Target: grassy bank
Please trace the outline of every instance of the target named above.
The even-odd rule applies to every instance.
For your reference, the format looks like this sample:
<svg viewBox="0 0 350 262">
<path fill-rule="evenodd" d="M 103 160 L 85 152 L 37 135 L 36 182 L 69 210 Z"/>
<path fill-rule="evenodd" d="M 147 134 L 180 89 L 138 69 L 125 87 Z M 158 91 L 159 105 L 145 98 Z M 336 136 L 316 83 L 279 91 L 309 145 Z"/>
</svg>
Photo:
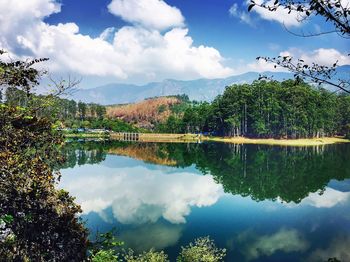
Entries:
<svg viewBox="0 0 350 262">
<path fill-rule="evenodd" d="M 64 137 L 69 138 L 83 138 L 109 138 L 109 134 L 107 133 L 66 133 L 65 132 Z"/>
<path fill-rule="evenodd" d="M 314 146 L 331 144 L 340 143 L 350 143 L 350 140 L 344 138 L 338 137 L 311 138 L 305 139 L 269 139 L 255 138 L 257 139 L 242 137 L 217 137 L 201 136 L 194 134 L 167 134 L 145 133 L 141 133 L 138 141 L 143 142 L 160 142 L 181 143 L 203 141 L 208 141 L 228 143 L 241 144 L 258 144 L 271 145 L 294 146 Z M 108 138 L 118 140 L 122 140 L 118 133 L 95 133 L 68 133 L 64 134 L 66 138 Z"/>
<path fill-rule="evenodd" d="M 339 143 L 350 143 L 350 140 L 342 138 L 334 137 L 315 138 L 303 139 L 254 139 L 242 137 L 204 137 L 200 140 L 209 141 L 222 142 L 226 143 L 245 144 L 260 144 L 271 145 L 294 146 L 313 146 L 330 144 Z"/>
</svg>

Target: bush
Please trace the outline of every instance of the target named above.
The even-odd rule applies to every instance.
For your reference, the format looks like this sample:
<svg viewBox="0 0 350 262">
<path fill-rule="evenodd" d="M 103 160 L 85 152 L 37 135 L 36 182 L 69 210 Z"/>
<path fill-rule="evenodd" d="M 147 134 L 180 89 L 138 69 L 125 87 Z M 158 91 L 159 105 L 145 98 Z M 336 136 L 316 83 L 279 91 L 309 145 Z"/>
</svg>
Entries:
<svg viewBox="0 0 350 262">
<path fill-rule="evenodd" d="M 151 250 L 147 252 L 143 252 L 142 254 L 138 255 L 134 255 L 134 253 L 131 249 L 129 252 L 129 253 L 124 256 L 125 261 L 130 262 L 169 262 L 168 257 L 163 251 L 157 252 L 151 249 Z"/>
<path fill-rule="evenodd" d="M 195 240 L 194 244 L 192 243 L 185 247 L 182 247 L 181 253 L 177 259 L 177 262 L 216 262 L 223 261 L 224 258 L 226 254 L 226 250 L 224 249 L 217 248 L 213 240 L 210 240 L 209 237 L 203 237 Z"/>
</svg>

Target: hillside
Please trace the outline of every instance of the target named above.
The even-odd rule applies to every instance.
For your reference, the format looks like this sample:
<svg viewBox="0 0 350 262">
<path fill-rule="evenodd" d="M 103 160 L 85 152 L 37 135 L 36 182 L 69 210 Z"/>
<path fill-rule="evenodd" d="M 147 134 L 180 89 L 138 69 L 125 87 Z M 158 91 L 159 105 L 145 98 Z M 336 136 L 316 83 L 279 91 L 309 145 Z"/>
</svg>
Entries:
<svg viewBox="0 0 350 262">
<path fill-rule="evenodd" d="M 148 97 L 170 96 L 180 94 L 187 94 L 190 100 L 203 101 L 211 101 L 218 95 L 223 93 L 226 86 L 234 84 L 252 83 L 255 80 L 259 78 L 260 73 L 254 72 L 250 72 L 243 74 L 220 79 L 201 79 L 184 81 L 178 80 L 168 79 L 161 82 L 155 82 L 142 85 L 138 85 L 114 83 L 90 89 L 80 89 L 74 94 L 73 98 L 77 101 L 81 101 L 89 103 L 98 101 L 98 103 L 103 105 L 133 103 L 141 101 Z M 260 74 L 273 78 L 278 81 L 281 81 L 293 78 L 293 74 L 285 72 L 265 72 Z M 339 66 L 336 70 L 337 74 L 334 78 L 346 79 L 350 71 L 350 66 Z"/>
<path fill-rule="evenodd" d="M 155 82 L 144 85 L 121 84 L 115 83 L 110 84 L 90 89 L 80 89 L 74 93 L 73 97 L 76 101 L 91 102 L 97 102 L 104 105 L 119 104 L 132 103 L 141 101 L 148 97 L 171 96 L 181 94 L 187 94 L 190 100 L 203 101 L 210 101 L 218 95 L 223 93 L 225 87 L 234 84 L 250 83 L 259 78 L 259 73 L 253 72 L 243 74 L 220 79 L 201 79 L 184 81 L 178 80 L 168 79 L 161 82 Z M 279 72 L 275 73 L 267 72 L 263 75 L 270 76 L 279 81 L 292 78 L 293 74 Z"/>
<path fill-rule="evenodd" d="M 184 102 L 180 96 L 171 96 L 167 97 L 159 97 L 147 99 L 137 103 L 121 105 L 117 105 L 107 106 L 107 118 L 117 118 L 129 123 L 134 124 L 138 127 L 143 128 L 149 129 L 153 129 L 156 123 L 163 122 L 171 115 L 172 109 L 175 105 L 179 105 Z"/>
</svg>

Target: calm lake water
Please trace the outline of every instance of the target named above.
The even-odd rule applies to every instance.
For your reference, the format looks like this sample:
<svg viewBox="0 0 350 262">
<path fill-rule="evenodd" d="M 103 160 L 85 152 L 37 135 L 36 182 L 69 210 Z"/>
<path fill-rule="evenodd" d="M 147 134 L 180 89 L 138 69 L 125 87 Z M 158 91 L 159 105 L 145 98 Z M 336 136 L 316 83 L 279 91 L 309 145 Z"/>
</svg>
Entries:
<svg viewBox="0 0 350 262">
<path fill-rule="evenodd" d="M 227 249 L 226 261 L 326 261 L 333 256 L 343 261 L 350 261 L 350 144 L 342 144 L 303 148 L 254 145 L 232 145 L 217 143 L 189 144 L 170 144 L 107 142 L 85 142 L 83 143 L 70 143 L 64 150 L 68 160 L 62 171 L 61 187 L 69 191 L 83 208 L 82 216 L 92 233 L 97 231 L 104 232 L 116 227 L 118 239 L 125 241 L 126 246 L 140 252 L 152 248 L 165 250 L 173 262 L 182 246 L 201 236 L 210 236 L 218 246 Z"/>
</svg>

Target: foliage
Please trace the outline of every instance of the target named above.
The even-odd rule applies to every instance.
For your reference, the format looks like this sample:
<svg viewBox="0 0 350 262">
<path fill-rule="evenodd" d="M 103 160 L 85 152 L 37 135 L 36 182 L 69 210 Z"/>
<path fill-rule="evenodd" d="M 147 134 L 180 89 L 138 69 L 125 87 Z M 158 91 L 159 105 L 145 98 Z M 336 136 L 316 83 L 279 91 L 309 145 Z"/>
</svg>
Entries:
<svg viewBox="0 0 350 262">
<path fill-rule="evenodd" d="M 34 86 L 38 85 L 39 83 L 40 76 L 46 72 L 40 72 L 32 66 L 36 64 L 48 60 L 46 57 L 42 59 L 36 59 L 28 61 L 10 61 L 8 62 L 0 59 L 0 91 L 2 91 L 3 87 L 7 86 L 8 87 L 18 87 L 22 90 L 27 94 L 29 94 Z M 5 51 L 0 49 L 0 56 L 6 53 Z"/>
<path fill-rule="evenodd" d="M 142 254 L 137 255 L 136 256 L 132 250 L 131 250 L 126 254 L 124 256 L 124 261 L 129 262 L 169 262 L 168 257 L 163 251 L 157 252 L 152 249 L 150 251 L 141 253 Z"/>
<path fill-rule="evenodd" d="M 86 257 L 87 239 L 87 232 L 83 225 L 76 215 L 81 211 L 79 206 L 74 203 L 74 199 L 65 191 L 55 189 L 55 184 L 59 175 L 53 168 L 64 160 L 59 156 L 56 145 L 62 143 L 62 137 L 54 131 L 50 119 L 37 116 L 33 103 L 25 103 L 26 108 L 17 106 L 0 104 L 0 221 L 0 256 L 2 261 L 82 261 Z M 0 59 L 0 89 L 13 89 L 24 95 L 30 101 L 32 87 L 38 83 L 41 73 L 31 66 L 46 59 L 39 59 L 28 62 L 17 61 L 13 62 L 5 62 Z"/>
<path fill-rule="evenodd" d="M 196 239 L 194 243 L 190 243 L 187 247 L 182 247 L 182 249 L 178 258 L 177 259 L 178 262 L 217 262 L 222 261 L 226 254 L 226 250 L 224 249 L 217 248 L 214 242 L 207 237 L 202 237 L 204 238 L 200 238 Z"/>
<path fill-rule="evenodd" d="M 137 126 L 137 127 L 152 130 L 160 123 L 164 122 L 169 116 L 175 112 L 181 113 L 181 107 L 185 102 L 183 101 L 184 97 L 180 96 L 172 96 L 170 97 L 159 97 L 147 99 L 143 101 L 132 104 L 111 106 L 107 107 L 107 116 L 112 119 L 116 118 Z"/>
<path fill-rule="evenodd" d="M 66 192 L 55 189 L 55 183 L 58 173 L 52 170 L 52 166 L 62 161 L 54 145 L 61 142 L 61 137 L 53 131 L 50 122 L 44 119 L 39 119 L 32 115 L 28 110 L 0 105 L 0 146 L 1 150 L 0 157 L 0 185 L 0 217 L 13 218 L 5 220 L 7 235 L 0 245 L 0 256 L 10 261 L 23 260 L 47 261 L 51 260 L 68 261 L 80 261 L 85 257 L 87 238 L 87 233 L 82 224 L 75 215 L 81 211 L 79 206 L 74 203 L 74 199 Z"/>
<path fill-rule="evenodd" d="M 201 132 L 207 134 L 233 136 L 244 136 L 270 138 L 305 138 L 325 136 L 346 135 L 346 127 L 350 122 L 350 96 L 333 94 L 323 89 L 316 89 L 300 81 L 289 80 L 284 82 L 270 81 L 256 81 L 251 84 L 234 85 L 227 87 L 223 95 L 217 96 L 211 104 L 204 102 L 187 108 L 181 117 L 170 116 L 165 123 L 158 127 L 159 132 Z"/>
<path fill-rule="evenodd" d="M 16 87 L 10 87 L 6 89 L 5 96 L 5 102 L 7 105 L 14 106 L 29 107 L 36 110 L 34 110 L 37 117 L 44 117 L 48 118 L 52 120 L 58 120 L 62 122 L 69 127 L 69 123 L 75 120 L 83 122 L 85 120 L 99 120 L 104 118 L 106 113 L 106 108 L 103 106 L 98 104 L 92 103 L 75 102 L 74 100 L 70 100 L 51 95 L 38 95 L 30 94 L 30 97 L 24 92 Z"/>
<path fill-rule="evenodd" d="M 118 261 L 119 256 L 117 251 L 116 248 L 122 246 L 124 243 L 117 240 L 115 236 L 114 235 L 114 230 L 113 230 L 106 233 L 101 233 L 103 234 L 98 233 L 97 235 L 97 239 L 92 243 L 92 248 L 90 249 L 91 255 L 91 260 L 94 262 L 114 261 Z"/>
<path fill-rule="evenodd" d="M 315 36 L 328 33 L 336 33 L 345 38 L 349 38 L 350 34 L 350 26 L 348 17 L 350 16 L 350 7 L 347 1 L 339 0 L 288 0 L 260 1 L 250 0 L 249 11 L 256 6 L 272 12 L 274 12 L 281 8 L 288 10 L 288 13 L 295 12 L 299 15 L 300 22 L 314 16 L 320 16 L 324 18 L 326 22 L 331 23 L 335 30 L 324 32 L 307 35 L 303 34 L 293 34 L 304 37 Z M 274 63 L 275 67 L 278 66 L 285 68 L 294 73 L 295 77 L 313 81 L 318 84 L 325 84 L 334 87 L 347 93 L 350 93 L 350 80 L 347 73 L 347 78 L 335 78 L 336 72 L 335 70 L 338 65 L 338 61 L 333 61 L 333 66 L 327 66 L 314 63 L 308 64 L 303 60 L 294 58 L 290 56 L 279 56 L 277 57 L 258 57 L 257 60 L 261 59 L 265 61 Z"/>
<path fill-rule="evenodd" d="M 320 16 L 324 18 L 326 22 L 333 24 L 334 28 L 334 32 L 337 32 L 342 35 L 346 36 L 350 36 L 350 24 L 348 18 L 350 15 L 350 8 L 346 1 L 338 0 L 311 0 L 307 1 L 303 0 L 281 0 L 257 2 L 254 0 L 250 0 L 251 4 L 248 8 L 249 12 L 254 6 L 258 6 L 272 12 L 276 11 L 281 8 L 286 9 L 290 12 L 296 12 L 300 15 L 300 19 L 304 20 L 311 16 Z"/>
</svg>

